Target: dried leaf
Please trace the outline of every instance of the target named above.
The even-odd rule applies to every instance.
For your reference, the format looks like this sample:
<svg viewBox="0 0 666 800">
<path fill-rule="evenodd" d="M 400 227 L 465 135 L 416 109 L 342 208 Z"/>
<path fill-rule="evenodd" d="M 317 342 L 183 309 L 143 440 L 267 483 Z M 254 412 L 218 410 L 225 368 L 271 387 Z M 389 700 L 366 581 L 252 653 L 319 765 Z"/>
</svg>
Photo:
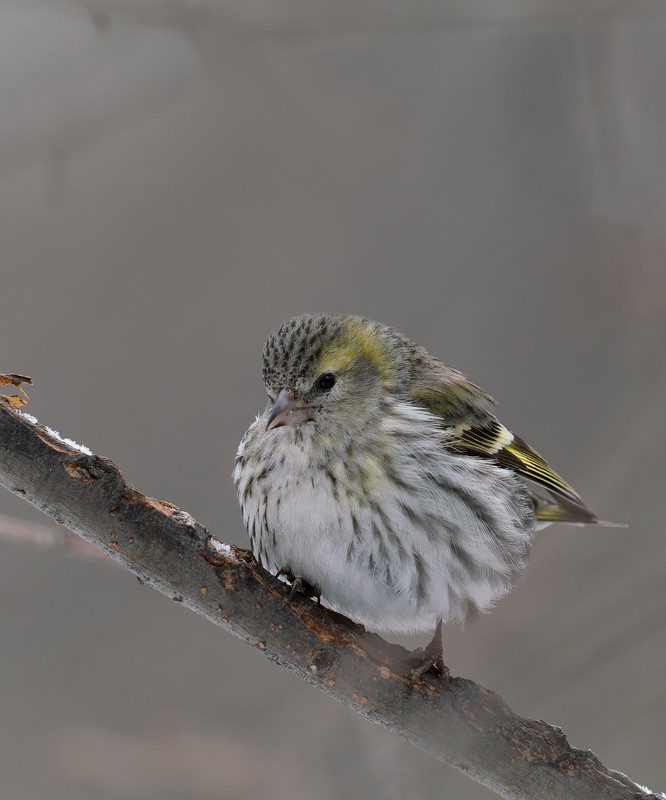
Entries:
<svg viewBox="0 0 666 800">
<path fill-rule="evenodd" d="M 15 408 L 19 408 L 27 403 L 27 400 L 23 397 L 19 395 L 8 395 L 0 394 L 0 399 L 8 403 L 11 407 Z"/>
<path fill-rule="evenodd" d="M 26 384 L 30 385 L 34 384 L 31 377 L 22 375 L 12 373 L 6 374 L 0 373 L 0 385 L 5 385 L 12 384 L 18 387 L 22 384 Z"/>
<path fill-rule="evenodd" d="M 10 395 L 0 394 L 0 399 L 5 400 L 12 408 L 19 408 L 27 403 L 29 399 L 28 395 L 22 387 L 22 384 L 33 385 L 32 379 L 27 376 L 11 373 L 6 374 L 0 373 L 0 385 L 12 385 L 18 388 L 20 395 Z"/>
</svg>

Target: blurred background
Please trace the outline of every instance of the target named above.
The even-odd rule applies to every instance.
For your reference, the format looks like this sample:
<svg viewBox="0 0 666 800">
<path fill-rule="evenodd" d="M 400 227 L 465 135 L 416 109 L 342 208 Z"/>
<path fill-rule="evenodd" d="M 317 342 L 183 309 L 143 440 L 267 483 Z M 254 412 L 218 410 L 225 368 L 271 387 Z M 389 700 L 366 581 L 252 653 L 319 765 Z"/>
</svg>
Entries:
<svg viewBox="0 0 666 800">
<path fill-rule="evenodd" d="M 496 395 L 503 421 L 544 453 L 603 518 L 629 523 L 629 529 L 553 527 L 539 534 L 528 571 L 514 593 L 469 631 L 446 631 L 446 656 L 452 670 L 499 692 L 516 712 L 562 725 L 574 745 L 594 750 L 605 763 L 656 789 L 666 789 L 666 622 L 664 506 L 666 342 L 666 8 L 662 2 L 478 0 L 368 2 L 271 0 L 25 0 L 0 3 L 0 370 L 34 377 L 29 411 L 45 423 L 117 462 L 138 489 L 181 506 L 226 541 L 247 544 L 230 477 L 236 443 L 266 401 L 259 376 L 262 341 L 282 320 L 305 310 L 361 312 L 397 327 Z M 491 793 L 314 690 L 245 645 L 147 588 L 121 568 L 0 538 L 0 797 L 15 800 L 224 800 L 443 797 L 489 800 Z M 40 524 L 49 520 L 2 489 L 0 513 Z"/>
</svg>

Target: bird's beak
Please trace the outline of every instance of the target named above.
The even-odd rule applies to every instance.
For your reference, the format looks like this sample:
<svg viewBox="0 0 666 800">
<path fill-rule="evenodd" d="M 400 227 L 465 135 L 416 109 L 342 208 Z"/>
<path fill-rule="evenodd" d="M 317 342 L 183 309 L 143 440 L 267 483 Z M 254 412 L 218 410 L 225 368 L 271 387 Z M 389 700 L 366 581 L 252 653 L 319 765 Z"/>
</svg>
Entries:
<svg viewBox="0 0 666 800">
<path fill-rule="evenodd" d="M 313 406 L 300 399 L 291 397 L 285 389 L 281 390 L 271 411 L 267 424 L 267 430 L 283 426 L 295 426 L 312 419 Z"/>
</svg>

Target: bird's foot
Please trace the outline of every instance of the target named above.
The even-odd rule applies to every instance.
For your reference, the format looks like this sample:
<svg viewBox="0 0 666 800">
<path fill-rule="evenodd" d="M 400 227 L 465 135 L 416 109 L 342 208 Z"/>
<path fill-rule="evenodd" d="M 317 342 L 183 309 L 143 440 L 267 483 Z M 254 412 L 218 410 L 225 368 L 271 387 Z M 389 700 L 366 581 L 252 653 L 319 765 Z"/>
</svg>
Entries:
<svg viewBox="0 0 666 800">
<path fill-rule="evenodd" d="M 421 680 L 424 675 L 431 669 L 437 673 L 441 678 L 445 688 L 448 689 L 450 673 L 448 668 L 445 664 L 443 658 L 443 650 L 441 630 L 443 623 L 439 620 L 436 627 L 435 633 L 431 641 L 425 648 L 418 648 L 408 655 L 407 661 L 416 664 L 415 668 L 410 672 L 410 689 L 413 689 L 414 685 Z"/>
<path fill-rule="evenodd" d="M 321 590 L 317 585 L 313 585 L 303 578 L 299 576 L 294 576 L 293 572 L 287 568 L 281 568 L 275 576 L 279 578 L 283 576 L 286 578 L 291 587 L 288 597 L 290 601 L 294 598 L 295 594 L 299 593 L 308 598 L 320 603 L 321 597 Z"/>
</svg>

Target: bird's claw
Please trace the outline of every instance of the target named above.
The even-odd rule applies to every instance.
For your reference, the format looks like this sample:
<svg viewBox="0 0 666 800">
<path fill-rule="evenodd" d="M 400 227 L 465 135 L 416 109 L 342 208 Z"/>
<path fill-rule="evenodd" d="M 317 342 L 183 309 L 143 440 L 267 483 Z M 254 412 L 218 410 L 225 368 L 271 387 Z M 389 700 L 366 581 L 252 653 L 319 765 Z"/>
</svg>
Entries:
<svg viewBox="0 0 666 800">
<path fill-rule="evenodd" d="M 441 678 L 445 689 L 449 689 L 449 684 L 450 672 L 443 659 L 443 649 L 441 632 L 442 628 L 442 622 L 440 618 L 437 624 L 433 638 L 425 648 L 418 648 L 410 653 L 407 660 L 416 663 L 416 667 L 410 672 L 410 691 L 418 683 L 429 670 L 435 671 Z"/>
<path fill-rule="evenodd" d="M 279 578 L 284 576 L 291 585 L 290 591 L 288 597 L 289 601 L 293 600 L 294 596 L 298 593 L 309 599 L 314 599 L 319 605 L 321 601 L 321 590 L 317 585 L 313 585 L 300 576 L 295 576 L 291 570 L 286 568 L 281 568 L 275 576 Z"/>
<path fill-rule="evenodd" d="M 438 674 L 441 679 L 445 689 L 449 688 L 450 671 L 443 661 L 443 656 L 441 652 L 438 654 L 428 653 L 429 648 L 418 648 L 408 655 L 408 662 L 416 662 L 417 666 L 411 670 L 409 686 L 412 691 L 416 684 L 431 670 Z"/>
</svg>

